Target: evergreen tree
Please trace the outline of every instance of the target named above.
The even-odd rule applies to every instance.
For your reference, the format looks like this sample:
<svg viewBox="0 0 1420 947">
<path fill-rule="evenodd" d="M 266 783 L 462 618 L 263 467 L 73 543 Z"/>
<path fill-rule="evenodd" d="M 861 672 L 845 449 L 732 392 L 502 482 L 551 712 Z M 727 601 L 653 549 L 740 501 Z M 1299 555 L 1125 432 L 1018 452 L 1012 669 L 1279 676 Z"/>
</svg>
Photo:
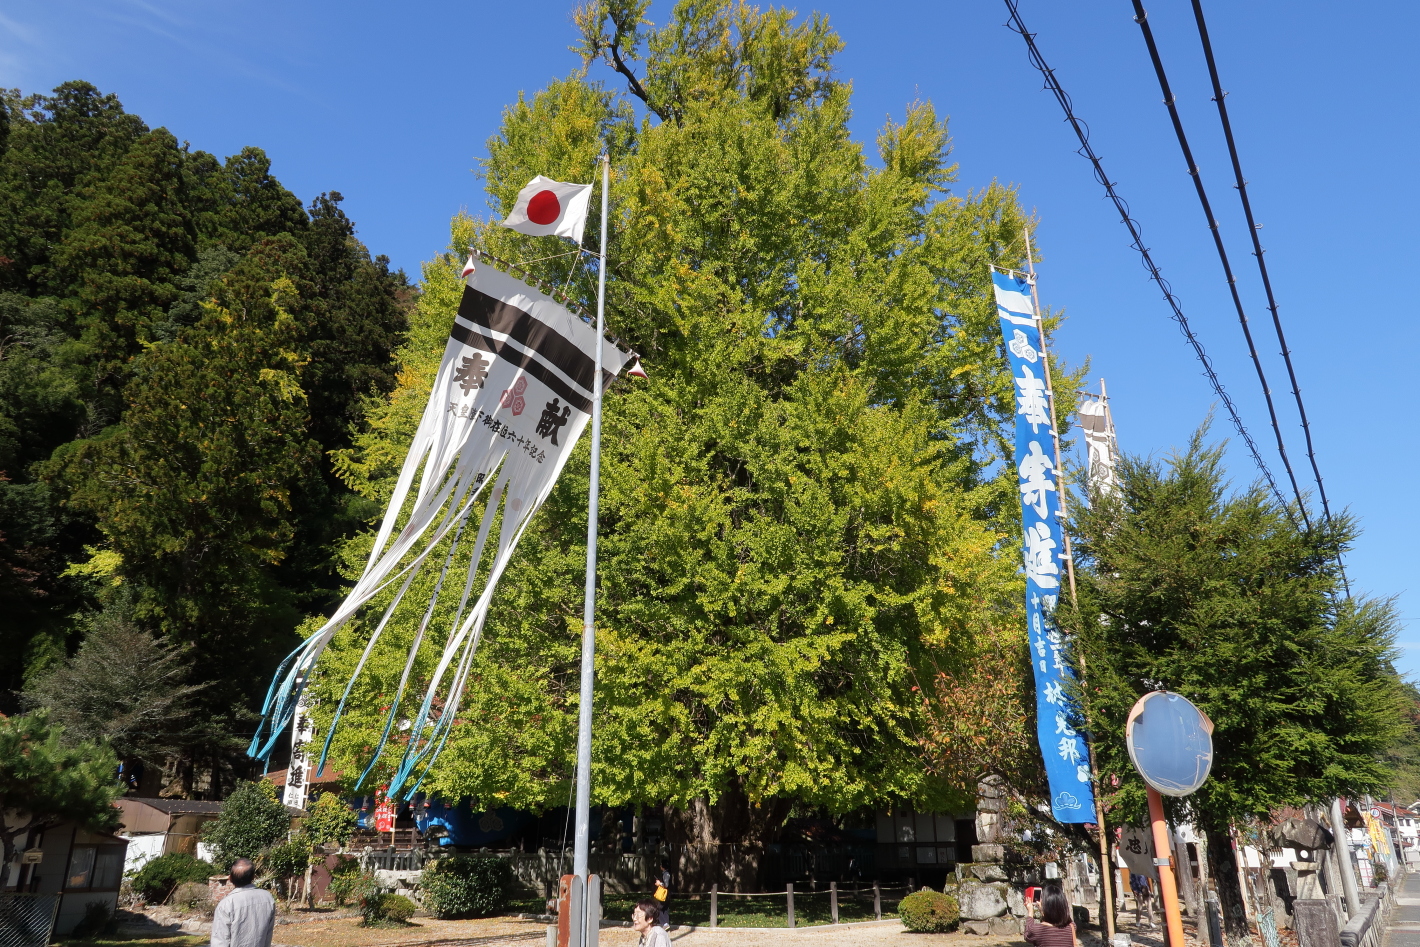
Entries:
<svg viewBox="0 0 1420 947">
<path fill-rule="evenodd" d="M 68 339 L 65 329 L 70 315 L 56 299 L 30 299 L 14 293 L 0 293 L 0 608 L 7 619 L 0 623 L 0 648 L 12 658 L 0 664 L 0 712 L 16 712 L 13 695 L 22 688 L 27 672 L 36 672 L 64 658 L 69 640 L 68 615 L 90 602 L 82 582 L 64 574 L 70 562 L 94 536 L 55 504 L 49 486 L 30 477 L 31 467 L 74 436 L 87 416 L 80 389 L 61 356 Z"/>
<path fill-rule="evenodd" d="M 71 745 L 87 741 L 108 744 L 125 765 L 125 774 L 133 774 L 139 769 L 159 773 L 166 758 L 181 753 L 195 733 L 191 699 L 204 687 L 187 683 L 192 663 L 183 653 L 133 624 L 130 600 L 125 596 L 116 596 L 109 606 L 97 615 L 87 630 L 77 653 L 65 663 L 50 670 L 25 689 L 25 703 L 45 710 L 53 723 L 63 728 L 64 743 Z M 150 779 L 143 794 L 156 794 L 160 786 Z"/>
<path fill-rule="evenodd" d="M 244 252 L 263 236 L 305 233 L 309 222 L 299 200 L 270 174 L 270 159 L 262 149 L 249 146 L 226 160 L 222 175 L 225 185 L 222 201 L 212 223 L 213 232 L 209 239 L 237 252 Z"/>
<path fill-rule="evenodd" d="M 348 445 L 348 429 L 364 398 L 392 387 L 391 356 L 404 325 L 409 289 L 383 258 L 371 258 L 332 194 L 313 205 L 325 229 L 315 235 L 301 202 L 274 178 L 267 154 L 251 146 L 223 162 L 147 125 L 88 83 L 70 82 L 43 96 L 0 91 L 9 136 L 0 154 L 0 604 L 12 620 L 0 624 L 0 645 L 16 658 L 0 666 L 0 711 L 15 711 L 19 694 L 73 654 L 119 587 L 136 595 L 132 623 L 177 648 L 210 631 L 214 642 L 235 641 L 238 653 L 229 667 L 218 650 L 195 649 L 195 682 L 215 685 L 203 691 L 206 731 L 191 742 L 206 755 L 235 746 L 220 721 L 243 718 L 260 698 L 263 676 L 302 612 L 328 607 L 338 585 L 328 548 L 357 529 L 368 506 L 332 475 L 327 451 Z M 277 320 L 271 300 L 279 296 L 286 315 Z"/>
<path fill-rule="evenodd" d="M 271 576 L 294 533 L 290 497 L 316 465 L 316 445 L 307 438 L 306 400 L 300 382 L 299 332 L 288 310 L 298 303 L 289 281 L 277 280 L 266 298 L 224 292 L 198 325 L 182 333 L 178 341 L 152 347 L 136 359 L 123 424 L 96 438 L 64 445 L 49 464 L 70 505 L 96 518 L 107 548 L 118 557 L 120 574 L 138 587 L 137 619 L 162 631 L 170 642 L 192 646 L 196 681 L 212 684 L 201 696 L 206 714 L 215 725 L 207 751 L 215 756 L 233 749 L 233 739 L 220 733 L 242 719 L 268 673 L 290 643 L 286 636 L 296 620 L 289 595 Z"/>
<path fill-rule="evenodd" d="M 15 879 L 6 875 L 17 866 L 17 845 L 31 835 L 71 822 L 88 829 L 101 831 L 115 829 L 119 818 L 112 801 L 120 794 L 115 777 L 117 761 L 112 752 L 102 744 L 86 743 L 66 747 L 60 729 L 50 723 L 42 712 L 21 717 L 0 718 L 0 810 L 7 814 L 0 822 L 0 885 L 8 885 Z"/>
<path fill-rule="evenodd" d="M 115 95 L 103 95 L 91 83 L 78 81 L 63 83 L 50 94 L 9 99 L 11 126 L 9 146 L 0 158 L 0 255 L 6 262 L 0 270 L 0 288 L 22 291 L 28 295 L 67 296 L 68 282 L 52 268 L 50 250 L 60 243 L 70 226 L 81 188 L 95 175 L 104 176 L 125 157 L 134 143 L 149 130 L 139 118 L 125 112 Z"/>
<path fill-rule="evenodd" d="M 71 304 L 77 312 L 82 359 L 101 425 L 117 421 L 122 410 L 121 391 L 128 378 L 129 362 L 153 337 L 153 329 L 179 294 L 175 282 L 189 268 L 196 253 L 196 223 L 188 205 L 187 158 L 175 138 L 163 128 L 141 137 L 110 173 L 83 190 L 73 213 L 73 223 L 54 255 L 54 271 L 72 288 Z"/>
<path fill-rule="evenodd" d="M 389 354 L 397 348 L 406 329 L 407 281 L 402 271 L 391 273 L 387 256 L 373 258 L 356 238 L 354 225 L 340 207 L 343 197 L 338 191 L 318 196 L 310 206 L 310 226 L 303 239 L 309 262 L 306 274 L 312 285 L 310 311 L 303 339 L 310 361 L 305 384 L 310 395 L 314 436 L 328 451 L 350 446 L 350 428 L 361 416 L 364 400 L 372 394 L 385 395 L 394 388 L 395 378 Z"/>
<path fill-rule="evenodd" d="M 1184 695 L 1213 720 L 1214 761 L 1209 779 L 1197 792 L 1172 808 L 1207 834 L 1210 869 L 1219 886 L 1229 936 L 1247 935 L 1242 896 L 1228 832 L 1230 824 L 1269 816 L 1273 809 L 1385 790 L 1391 777 L 1382 757 L 1405 725 L 1402 687 L 1393 667 L 1395 617 L 1389 603 L 1343 599 L 1335 556 L 1355 539 L 1355 527 L 1347 515 L 1301 529 L 1294 509 L 1280 508 L 1259 484 L 1230 494 L 1222 463 L 1222 448 L 1206 446 L 1200 431 L 1185 452 L 1164 463 L 1128 458 L 1120 465 L 1121 493 L 1092 497 L 1092 505 L 1075 513 L 1079 614 L 1069 616 L 1089 672 L 1085 693 L 1097 760 L 1106 787 L 1105 802 L 1137 825 L 1146 818 L 1144 787 L 1127 756 L 1122 735 L 1129 710 L 1142 694 L 1161 688 Z"/>
</svg>

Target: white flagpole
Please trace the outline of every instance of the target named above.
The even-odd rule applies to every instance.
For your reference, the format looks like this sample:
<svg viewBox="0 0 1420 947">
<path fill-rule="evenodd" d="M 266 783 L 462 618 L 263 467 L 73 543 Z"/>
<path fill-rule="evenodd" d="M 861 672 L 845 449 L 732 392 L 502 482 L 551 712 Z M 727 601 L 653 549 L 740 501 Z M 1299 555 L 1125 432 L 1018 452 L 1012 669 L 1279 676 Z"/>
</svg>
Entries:
<svg viewBox="0 0 1420 947">
<path fill-rule="evenodd" d="M 595 368 L 591 430 L 590 488 L 588 509 L 587 554 L 576 776 L 576 805 L 573 874 L 586 881 L 588 870 L 592 757 L 591 750 L 594 671 L 596 570 L 600 460 L 599 456 L 602 413 L 602 347 L 604 335 L 604 307 L 608 219 L 609 155 L 602 154 L 602 179 Z"/>
</svg>

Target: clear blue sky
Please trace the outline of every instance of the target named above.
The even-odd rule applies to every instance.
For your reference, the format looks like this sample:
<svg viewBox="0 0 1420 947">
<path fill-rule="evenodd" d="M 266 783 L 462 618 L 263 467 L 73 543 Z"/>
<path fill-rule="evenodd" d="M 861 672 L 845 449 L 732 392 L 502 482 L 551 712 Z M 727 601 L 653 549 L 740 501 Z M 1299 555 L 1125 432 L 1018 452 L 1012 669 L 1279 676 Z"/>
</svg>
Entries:
<svg viewBox="0 0 1420 947">
<path fill-rule="evenodd" d="M 255 144 L 271 154 L 277 175 L 306 201 L 322 190 L 340 190 L 366 244 L 411 272 L 445 244 L 447 218 L 461 207 L 487 212 L 475 164 L 506 103 L 576 68 L 569 0 L 506 3 L 152 0 L 0 0 L 0 85 L 41 92 L 71 77 L 92 81 L 149 122 L 222 157 Z M 1354 589 L 1400 599 L 1404 671 L 1420 673 L 1420 599 L 1411 592 L 1417 497 L 1414 442 L 1391 440 L 1397 414 L 1415 395 L 1416 326 L 1407 275 L 1415 270 L 1417 81 L 1407 37 L 1415 36 L 1420 6 L 1383 0 L 1381 7 L 1273 0 L 1209 1 L 1212 33 L 1229 105 L 1332 502 L 1355 512 L 1366 532 L 1348 561 Z M 963 192 L 995 179 L 1019 186 L 1022 201 L 1040 215 L 1042 299 L 1069 316 L 1059 340 L 1061 357 L 1107 378 L 1121 442 L 1127 451 L 1160 455 L 1183 443 L 1211 409 L 1212 394 L 1062 121 L 998 2 L 823 2 L 810 8 L 826 12 L 848 43 L 837 68 L 855 86 L 855 132 L 867 144 L 884 118 L 920 95 L 950 116 Z M 1022 11 L 1074 102 L 1256 438 L 1281 477 L 1257 384 L 1127 1 L 1067 3 L 1022 0 Z M 1152 3 L 1149 10 L 1214 204 L 1228 235 L 1295 460 L 1301 461 L 1301 439 L 1246 242 L 1186 1 Z M 1254 476 L 1245 453 L 1234 443 L 1229 461 L 1239 482 Z M 650 16 L 664 19 L 670 0 L 660 0 Z M 1220 415 L 1215 433 L 1232 433 Z"/>
</svg>

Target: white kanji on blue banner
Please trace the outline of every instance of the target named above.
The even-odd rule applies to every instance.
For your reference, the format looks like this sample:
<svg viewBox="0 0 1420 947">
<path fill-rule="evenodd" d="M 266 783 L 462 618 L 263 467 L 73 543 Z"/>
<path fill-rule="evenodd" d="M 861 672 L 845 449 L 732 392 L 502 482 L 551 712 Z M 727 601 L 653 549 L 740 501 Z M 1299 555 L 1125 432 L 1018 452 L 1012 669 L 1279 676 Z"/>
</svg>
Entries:
<svg viewBox="0 0 1420 947">
<path fill-rule="evenodd" d="M 1016 404 L 1015 463 L 1022 506 L 1024 567 L 1026 578 L 1026 612 L 1037 697 L 1037 734 L 1049 783 L 1053 816 L 1063 823 L 1096 823 L 1088 750 L 1084 738 L 1075 728 L 1077 711 L 1064 683 L 1072 673 L 1062 656 L 1063 639 L 1052 621 L 1064 572 L 1059 477 L 1054 458 L 1053 417 L 1046 382 L 1043 349 L 1028 282 L 1015 274 L 992 270 L 992 277 L 1005 345 L 1014 380 Z"/>
</svg>

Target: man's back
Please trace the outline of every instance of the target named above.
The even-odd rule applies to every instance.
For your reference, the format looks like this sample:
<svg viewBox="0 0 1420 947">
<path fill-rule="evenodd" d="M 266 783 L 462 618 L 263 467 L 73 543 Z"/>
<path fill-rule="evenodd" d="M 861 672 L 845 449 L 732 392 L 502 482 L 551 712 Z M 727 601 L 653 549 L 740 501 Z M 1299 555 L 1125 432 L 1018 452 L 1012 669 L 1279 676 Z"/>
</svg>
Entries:
<svg viewBox="0 0 1420 947">
<path fill-rule="evenodd" d="M 276 908 L 274 898 L 268 891 L 250 886 L 236 888 L 217 905 L 212 924 L 211 947 L 271 947 Z"/>
</svg>

